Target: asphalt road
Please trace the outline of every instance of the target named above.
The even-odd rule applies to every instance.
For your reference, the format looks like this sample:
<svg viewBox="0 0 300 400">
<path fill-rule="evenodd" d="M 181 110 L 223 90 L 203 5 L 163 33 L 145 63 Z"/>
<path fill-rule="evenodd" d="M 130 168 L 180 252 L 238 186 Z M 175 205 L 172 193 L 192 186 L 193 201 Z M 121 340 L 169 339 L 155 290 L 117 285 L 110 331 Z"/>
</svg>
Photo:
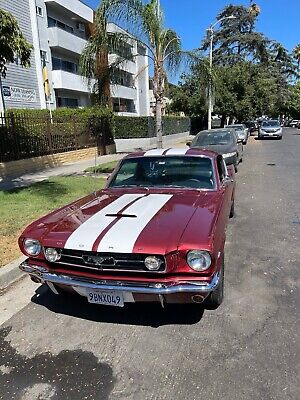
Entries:
<svg viewBox="0 0 300 400">
<path fill-rule="evenodd" d="M 244 400 L 299 399 L 299 318 L 300 300 L 299 296 L 300 238 L 300 130 L 286 129 L 283 141 L 256 141 L 252 137 L 245 149 L 244 161 L 240 166 L 237 178 L 236 216 L 230 221 L 227 233 L 226 258 L 226 298 L 219 310 L 189 312 L 186 308 L 178 307 L 164 311 L 158 306 L 129 306 L 124 309 L 118 309 L 87 305 L 83 299 L 65 302 L 26 279 L 0 298 L 0 398 L 5 400 L 86 399 L 133 399 Z"/>
</svg>

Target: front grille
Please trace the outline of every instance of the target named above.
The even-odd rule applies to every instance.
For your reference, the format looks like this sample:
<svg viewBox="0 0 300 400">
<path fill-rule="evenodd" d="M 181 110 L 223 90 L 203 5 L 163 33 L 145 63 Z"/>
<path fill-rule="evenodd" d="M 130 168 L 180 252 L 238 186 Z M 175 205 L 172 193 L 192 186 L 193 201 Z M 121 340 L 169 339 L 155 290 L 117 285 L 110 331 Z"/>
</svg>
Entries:
<svg viewBox="0 0 300 400">
<path fill-rule="evenodd" d="M 161 260 L 161 264 L 159 270 L 155 271 L 149 271 L 146 267 L 144 261 L 150 254 L 134 254 L 112 253 L 102 253 L 82 251 L 63 249 L 62 251 L 60 260 L 52 264 L 55 265 L 59 265 L 65 267 L 77 268 L 95 271 L 108 272 L 112 271 L 129 272 L 159 272 L 157 273 L 165 272 L 166 266 L 165 258 L 160 255 L 154 255 Z"/>
</svg>

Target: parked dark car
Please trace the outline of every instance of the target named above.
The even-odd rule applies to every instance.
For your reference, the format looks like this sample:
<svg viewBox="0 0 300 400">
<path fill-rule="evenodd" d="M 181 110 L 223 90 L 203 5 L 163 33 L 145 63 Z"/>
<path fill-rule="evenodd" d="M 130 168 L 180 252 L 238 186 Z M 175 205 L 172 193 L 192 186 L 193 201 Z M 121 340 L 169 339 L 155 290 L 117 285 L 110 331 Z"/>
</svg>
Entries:
<svg viewBox="0 0 300 400">
<path fill-rule="evenodd" d="M 234 165 L 235 171 L 236 173 L 238 164 L 242 161 L 243 153 L 243 139 L 238 137 L 234 129 L 230 128 L 219 128 L 221 129 L 207 130 L 203 131 L 197 134 L 192 142 L 186 143 L 192 148 L 199 148 L 203 149 L 212 150 L 221 154 L 222 154 L 225 161 L 227 165 Z"/>
<path fill-rule="evenodd" d="M 251 135 L 256 131 L 258 130 L 258 124 L 254 121 L 250 121 L 245 124 L 247 127 L 249 131 L 250 135 Z"/>
</svg>

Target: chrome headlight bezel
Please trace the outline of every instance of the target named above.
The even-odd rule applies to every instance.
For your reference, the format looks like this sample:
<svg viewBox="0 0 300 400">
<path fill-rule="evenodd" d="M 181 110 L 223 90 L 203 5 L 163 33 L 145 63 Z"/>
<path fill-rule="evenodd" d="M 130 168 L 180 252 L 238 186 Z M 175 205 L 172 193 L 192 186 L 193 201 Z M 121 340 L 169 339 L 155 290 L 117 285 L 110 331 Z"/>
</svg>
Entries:
<svg viewBox="0 0 300 400">
<path fill-rule="evenodd" d="M 195 271 L 200 272 L 205 271 L 210 268 L 211 264 L 212 264 L 212 260 L 211 256 L 209 252 L 205 250 L 190 250 L 187 254 L 186 258 L 188 266 Z"/>
<path fill-rule="evenodd" d="M 238 154 L 235 152 L 231 152 L 229 153 L 225 153 L 223 154 L 223 158 L 228 158 L 233 157 Z"/>
<path fill-rule="evenodd" d="M 158 271 L 160 268 L 163 262 L 162 260 L 155 256 L 147 256 L 144 261 L 146 268 L 150 271 Z"/>
<path fill-rule="evenodd" d="M 61 252 L 55 248 L 50 247 L 45 249 L 44 248 L 44 253 L 45 257 L 48 262 L 58 262 L 61 257 Z"/>
<path fill-rule="evenodd" d="M 34 257 L 38 256 L 41 252 L 42 251 L 42 247 L 40 243 L 37 239 L 27 238 L 26 237 L 23 241 L 23 246 L 25 253 L 29 256 Z"/>
</svg>

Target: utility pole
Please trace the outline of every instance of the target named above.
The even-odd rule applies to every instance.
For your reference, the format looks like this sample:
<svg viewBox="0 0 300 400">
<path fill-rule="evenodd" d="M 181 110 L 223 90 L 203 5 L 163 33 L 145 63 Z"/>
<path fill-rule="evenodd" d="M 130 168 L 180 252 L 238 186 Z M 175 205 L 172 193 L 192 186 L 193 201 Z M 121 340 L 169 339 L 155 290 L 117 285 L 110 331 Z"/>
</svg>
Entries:
<svg viewBox="0 0 300 400">
<path fill-rule="evenodd" d="M 227 19 L 236 19 L 236 17 L 232 15 L 231 15 L 227 17 L 224 17 L 218 20 L 207 29 L 207 31 L 209 35 L 210 42 L 209 61 L 209 76 L 208 97 L 208 129 L 212 129 L 212 119 L 213 103 L 212 94 L 213 90 L 212 83 L 213 59 L 213 47 L 214 31 L 214 27 L 219 23 Z"/>
</svg>

